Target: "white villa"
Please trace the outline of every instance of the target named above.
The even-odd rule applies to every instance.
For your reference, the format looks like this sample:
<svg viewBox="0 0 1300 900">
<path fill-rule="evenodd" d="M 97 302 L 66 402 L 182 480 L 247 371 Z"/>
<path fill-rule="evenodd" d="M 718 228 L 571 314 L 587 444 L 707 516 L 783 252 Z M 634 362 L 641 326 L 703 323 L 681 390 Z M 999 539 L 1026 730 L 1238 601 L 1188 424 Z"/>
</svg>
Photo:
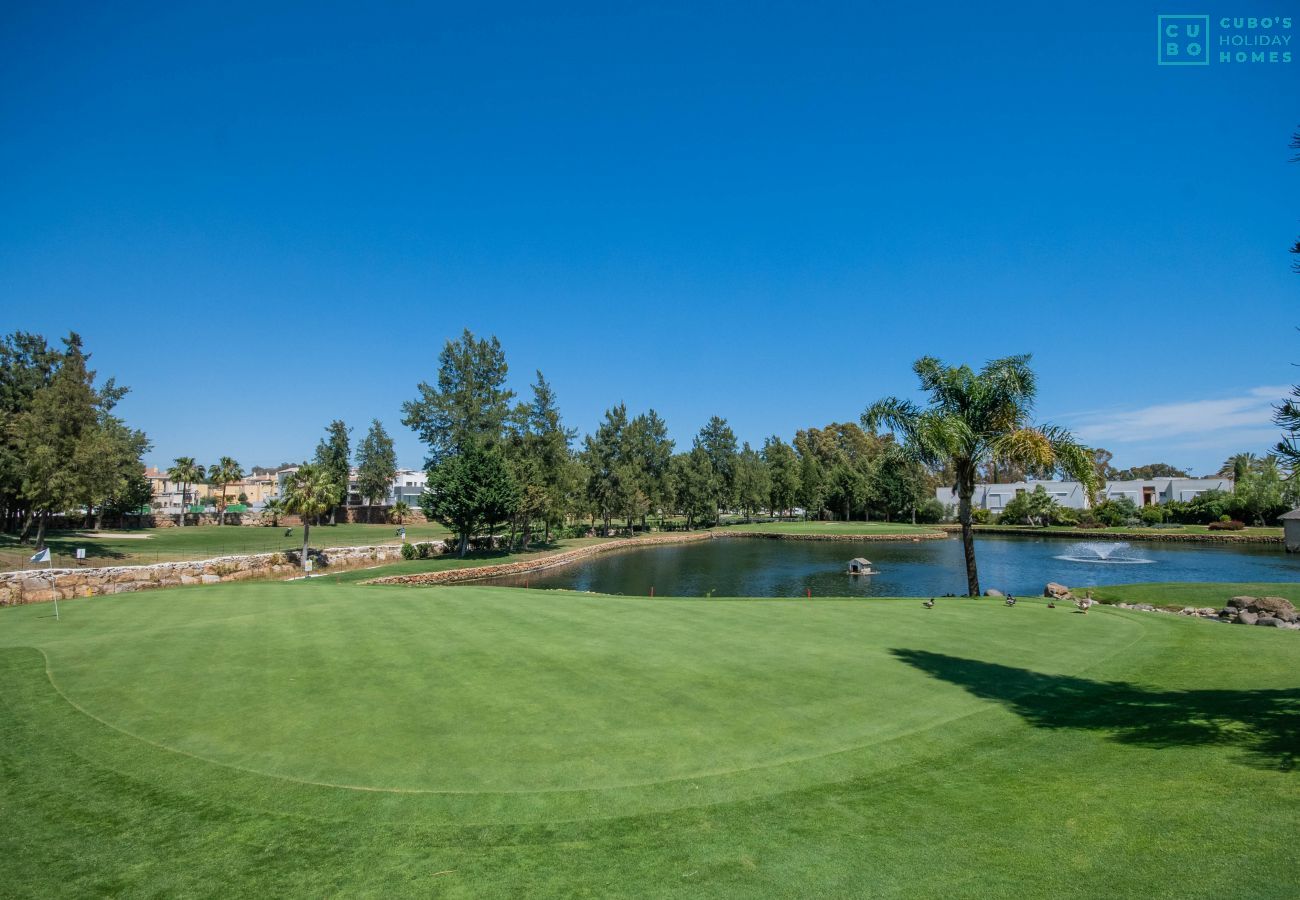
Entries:
<svg viewBox="0 0 1300 900">
<path fill-rule="evenodd" d="M 395 477 L 384 498 L 376 498 L 378 506 L 390 507 L 399 501 L 404 502 L 413 508 L 418 507 L 420 495 L 424 492 L 428 477 L 424 471 L 405 469 L 398 469 Z M 368 500 L 360 495 L 357 482 L 358 470 L 354 467 L 350 469 L 348 492 L 345 505 L 349 507 L 365 506 Z M 279 486 L 278 495 L 283 496 L 285 482 L 291 474 L 298 470 L 299 466 L 291 466 L 278 470 L 275 474 Z"/>
<path fill-rule="evenodd" d="M 1162 504 L 1175 500 L 1188 501 L 1209 490 L 1215 490 L 1231 493 L 1234 489 L 1233 478 L 1198 478 L 1162 477 L 1153 479 L 1106 482 L 1098 492 L 1099 499 L 1119 499 L 1126 496 L 1139 507 Z M 1081 482 L 1044 480 L 1040 481 L 1024 481 L 1002 484 L 977 484 L 972 499 L 973 508 L 987 510 L 992 513 L 1000 513 L 1017 494 L 1031 492 L 1041 485 L 1062 507 L 1081 509 L 1089 507 L 1089 498 Z M 954 506 L 959 502 L 955 491 L 949 487 L 936 488 L 936 498 L 946 506 Z"/>
</svg>

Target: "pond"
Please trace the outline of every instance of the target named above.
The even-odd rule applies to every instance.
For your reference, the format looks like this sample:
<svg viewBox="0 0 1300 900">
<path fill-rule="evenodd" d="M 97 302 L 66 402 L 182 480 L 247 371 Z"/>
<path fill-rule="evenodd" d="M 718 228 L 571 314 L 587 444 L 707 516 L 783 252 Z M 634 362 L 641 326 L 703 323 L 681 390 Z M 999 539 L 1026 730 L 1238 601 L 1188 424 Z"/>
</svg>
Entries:
<svg viewBox="0 0 1300 900">
<path fill-rule="evenodd" d="M 966 592 L 961 542 L 956 539 L 910 542 L 851 542 L 726 538 L 715 540 L 606 553 L 567 566 L 521 576 L 492 579 L 485 583 L 630 595 L 687 596 L 798 597 L 811 590 L 813 596 L 932 596 Z M 1080 542 L 1073 539 L 986 536 L 976 540 L 981 586 L 1015 594 L 1040 595 L 1047 581 L 1057 581 L 1074 588 L 1137 582 L 1300 582 L 1300 554 L 1287 554 L 1280 545 L 1230 545 L 1139 542 L 1117 547 L 1115 541 Z M 846 574 L 849 559 L 866 556 L 879 574 L 864 577 Z"/>
</svg>

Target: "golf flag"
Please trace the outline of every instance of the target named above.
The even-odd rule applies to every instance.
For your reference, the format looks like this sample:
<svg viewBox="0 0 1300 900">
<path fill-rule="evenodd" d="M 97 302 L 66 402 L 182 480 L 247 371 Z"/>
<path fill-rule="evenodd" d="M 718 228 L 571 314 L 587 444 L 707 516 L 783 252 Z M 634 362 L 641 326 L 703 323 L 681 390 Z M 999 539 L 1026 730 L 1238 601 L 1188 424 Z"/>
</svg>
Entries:
<svg viewBox="0 0 1300 900">
<path fill-rule="evenodd" d="M 30 558 L 30 562 L 34 563 L 47 562 L 50 560 L 51 556 L 50 550 L 47 546 L 38 552 Z"/>
</svg>

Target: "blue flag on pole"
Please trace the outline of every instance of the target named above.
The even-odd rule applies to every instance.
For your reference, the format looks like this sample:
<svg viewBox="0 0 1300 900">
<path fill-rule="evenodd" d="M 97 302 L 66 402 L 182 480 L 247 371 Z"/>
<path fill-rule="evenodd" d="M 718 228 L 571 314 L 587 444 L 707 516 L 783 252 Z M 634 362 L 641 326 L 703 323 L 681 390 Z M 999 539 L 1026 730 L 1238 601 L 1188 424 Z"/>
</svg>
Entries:
<svg viewBox="0 0 1300 900">
<path fill-rule="evenodd" d="M 46 562 L 50 560 L 51 555 L 49 547 L 45 547 L 30 558 L 30 562 L 35 563 Z"/>
</svg>

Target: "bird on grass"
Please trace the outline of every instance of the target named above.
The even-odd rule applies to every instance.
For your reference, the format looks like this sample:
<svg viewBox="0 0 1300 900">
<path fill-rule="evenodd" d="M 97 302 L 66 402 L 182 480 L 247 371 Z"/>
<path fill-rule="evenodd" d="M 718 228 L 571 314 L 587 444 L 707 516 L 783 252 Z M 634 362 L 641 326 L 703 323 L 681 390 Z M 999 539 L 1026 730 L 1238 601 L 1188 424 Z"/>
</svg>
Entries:
<svg viewBox="0 0 1300 900">
<path fill-rule="evenodd" d="M 1054 602 L 1050 601 L 1047 605 L 1047 608 L 1052 609 L 1056 608 Z"/>
<path fill-rule="evenodd" d="M 933 608 L 935 604 L 935 600 L 932 598 L 923 602 L 923 606 L 928 609 Z"/>
<path fill-rule="evenodd" d="M 1006 606 L 1013 607 L 1017 602 L 1016 598 L 1012 596 L 1008 596 L 1005 600 Z"/>
</svg>

